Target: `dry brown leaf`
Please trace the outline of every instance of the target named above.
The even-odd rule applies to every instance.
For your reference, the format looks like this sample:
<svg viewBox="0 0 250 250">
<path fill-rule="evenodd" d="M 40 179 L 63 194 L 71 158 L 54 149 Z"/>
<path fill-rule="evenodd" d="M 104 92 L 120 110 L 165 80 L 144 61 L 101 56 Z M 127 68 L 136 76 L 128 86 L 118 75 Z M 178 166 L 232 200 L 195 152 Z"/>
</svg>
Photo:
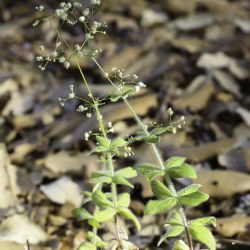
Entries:
<svg viewBox="0 0 250 250">
<path fill-rule="evenodd" d="M 218 157 L 218 162 L 223 166 L 230 169 L 243 172 L 248 172 L 250 169 L 250 160 L 249 162 L 250 148 L 248 147 L 241 147 L 237 148 L 234 148 L 231 150 L 223 154 L 220 154 Z"/>
<path fill-rule="evenodd" d="M 126 69 L 128 65 L 129 65 L 135 61 L 136 61 L 139 56 L 142 52 L 142 47 L 128 47 L 121 51 L 120 53 L 116 54 L 110 58 L 106 58 L 106 59 L 102 66 L 105 72 L 110 72 L 111 70 L 114 66 L 118 68 L 119 69 Z"/>
<path fill-rule="evenodd" d="M 249 191 L 250 191 L 250 176 L 247 174 L 241 173 L 236 171 L 222 170 L 214 170 L 212 171 L 204 171 L 200 172 L 196 181 L 196 183 L 198 183 L 202 185 L 202 190 L 207 193 L 208 193 L 210 197 L 217 197 L 215 198 L 224 197 L 229 197 L 234 195 L 238 193 L 243 193 Z"/>
<path fill-rule="evenodd" d="M 88 155 L 87 153 L 75 153 L 73 154 L 67 151 L 60 151 L 54 154 L 50 154 L 44 159 L 44 163 L 47 169 L 51 170 L 52 172 L 56 174 L 60 174 L 70 172 L 80 172 L 83 168 L 83 167 L 87 165 L 88 167 L 94 171 L 97 168 L 96 163 L 96 159 L 97 158 L 92 155 Z"/>
<path fill-rule="evenodd" d="M 76 207 L 80 207 L 82 200 L 81 190 L 78 184 L 72 181 L 71 178 L 67 177 L 68 176 L 64 176 L 59 179 L 49 184 L 40 186 L 40 190 L 52 201 L 58 204 L 64 204 L 68 202 L 72 204 Z"/>
<path fill-rule="evenodd" d="M 231 237 L 239 233 L 243 233 L 247 231 L 250 224 L 250 216 L 244 215 L 246 214 L 236 214 L 232 216 L 224 218 L 218 218 L 217 221 L 217 225 L 216 230 L 222 235 L 226 237 Z"/>
<path fill-rule="evenodd" d="M 184 94 L 181 96 L 177 98 L 173 99 L 172 104 L 175 109 L 181 109 L 190 108 L 193 112 L 198 111 L 204 108 L 207 104 L 210 98 L 215 92 L 215 88 L 213 82 L 206 82 L 208 83 L 204 83 L 199 89 L 192 93 Z"/>
<path fill-rule="evenodd" d="M 215 78 L 219 84 L 220 84 L 222 88 L 231 93 L 232 93 L 238 97 L 241 97 L 241 93 L 240 90 L 239 85 L 229 73 L 221 71 L 222 70 L 215 70 L 213 73 Z"/>
<path fill-rule="evenodd" d="M 115 240 L 111 242 L 107 249 L 108 250 L 139 250 L 139 248 L 137 247 L 131 242 L 125 240 L 117 241 Z"/>
<path fill-rule="evenodd" d="M 198 15 L 194 15 L 186 17 L 176 19 L 172 24 L 176 29 L 183 31 L 187 31 L 199 29 L 206 27 L 214 22 L 214 17 L 210 14 L 196 14 Z"/>
<path fill-rule="evenodd" d="M 164 7 L 169 11 L 174 13 L 175 14 L 190 14 L 194 12 L 197 4 L 197 0 L 185 0 L 187 1 L 179 0 L 169 0 L 167 1 L 163 1 Z"/>
<path fill-rule="evenodd" d="M 210 46 L 208 42 L 194 37 L 182 37 L 174 39 L 171 42 L 172 45 L 178 48 L 183 49 L 191 53 L 196 53 L 201 51 L 205 49 L 208 49 Z"/>
<path fill-rule="evenodd" d="M 197 146 L 184 148 L 177 149 L 174 154 L 186 156 L 189 160 L 196 162 L 199 162 L 210 158 L 217 155 L 218 154 L 226 152 L 231 149 L 233 145 L 237 142 L 237 140 L 233 138 L 229 138 L 225 139 L 222 139 L 215 142 L 213 142 Z"/>
<path fill-rule="evenodd" d="M 163 24 L 167 22 L 168 18 L 168 16 L 163 12 L 157 12 L 151 9 L 147 9 L 142 13 L 142 17 L 141 24 L 145 27 L 150 27 L 159 24 Z"/>
<path fill-rule="evenodd" d="M 15 153 L 11 154 L 11 158 L 12 162 L 19 163 L 21 163 L 26 159 L 24 158 L 35 150 L 35 145 L 28 143 L 24 143 L 22 144 L 21 144 L 15 147 L 14 152 Z"/>
<path fill-rule="evenodd" d="M 45 232 L 38 226 L 31 221 L 30 220 L 26 215 L 21 214 L 17 214 L 2 221 L 1 225 L 0 226 L 0 241 L 9 241 L 18 243 L 23 244 L 25 244 L 27 240 L 28 239 L 30 243 L 35 244 L 39 244 L 37 243 L 44 242 L 47 238 L 47 236 Z"/>
<path fill-rule="evenodd" d="M 11 164 L 10 163 L 9 157 L 7 153 L 6 148 L 4 144 L 0 144 L 0 174 L 1 178 L 0 187 L 0 194 L 1 192 L 0 199 L 0 208 L 4 208 L 15 207 L 17 206 L 17 196 L 20 192 L 20 190 L 17 184 L 17 170 L 15 166 Z"/>
</svg>

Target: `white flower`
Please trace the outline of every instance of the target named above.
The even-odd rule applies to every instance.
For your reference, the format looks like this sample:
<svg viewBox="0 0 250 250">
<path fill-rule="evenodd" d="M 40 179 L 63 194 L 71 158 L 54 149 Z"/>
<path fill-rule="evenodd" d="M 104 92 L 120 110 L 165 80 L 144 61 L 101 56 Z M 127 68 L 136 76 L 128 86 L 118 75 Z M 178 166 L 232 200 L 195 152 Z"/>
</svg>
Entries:
<svg viewBox="0 0 250 250">
<path fill-rule="evenodd" d="M 92 115 L 91 113 L 87 113 L 86 115 L 89 119 L 90 117 L 91 119 Z"/>
<path fill-rule="evenodd" d="M 171 117 L 174 113 L 171 107 L 169 108 L 168 108 L 167 112 Z"/>
<path fill-rule="evenodd" d="M 88 141 L 90 134 L 87 132 L 85 132 L 84 136 L 86 141 Z"/>
<path fill-rule="evenodd" d="M 38 62 L 43 60 L 43 57 L 41 56 L 37 56 L 36 58 L 36 62 L 37 60 Z"/>
<path fill-rule="evenodd" d="M 83 112 L 87 110 L 86 106 L 85 108 L 84 105 L 79 105 L 77 109 L 78 112 Z"/>
<path fill-rule="evenodd" d="M 35 20 L 34 24 L 33 22 L 33 27 L 37 26 L 38 25 L 40 21 L 39 20 Z"/>
<path fill-rule="evenodd" d="M 69 94 L 69 98 L 72 99 L 75 97 L 75 92 L 74 94 L 73 92 Z"/>
<path fill-rule="evenodd" d="M 79 21 L 83 23 L 83 21 L 84 23 L 86 19 L 85 16 L 80 16 L 79 19 Z"/>
<path fill-rule="evenodd" d="M 142 88 L 147 86 L 142 82 L 141 81 L 137 83 L 137 87 L 138 85 L 141 89 Z"/>
</svg>

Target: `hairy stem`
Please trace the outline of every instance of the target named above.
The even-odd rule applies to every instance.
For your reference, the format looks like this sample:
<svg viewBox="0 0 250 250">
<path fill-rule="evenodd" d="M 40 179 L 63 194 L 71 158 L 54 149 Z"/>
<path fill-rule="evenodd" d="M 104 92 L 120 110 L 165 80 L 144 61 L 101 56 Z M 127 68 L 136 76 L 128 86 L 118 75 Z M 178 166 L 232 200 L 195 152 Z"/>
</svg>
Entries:
<svg viewBox="0 0 250 250">
<path fill-rule="evenodd" d="M 186 239 L 189 246 L 190 250 L 193 250 L 193 245 L 191 237 L 187 229 L 188 224 L 186 216 L 184 210 L 180 204 L 178 202 L 178 208 L 180 212 L 185 230 Z M 137 123 L 142 129 L 146 135 L 150 135 L 146 125 L 144 125 L 139 116 L 138 116 L 129 102 L 125 97 L 122 97 L 123 100 L 125 104 L 128 108 L 132 114 Z M 154 153 L 155 154 L 161 168 L 165 170 L 164 162 L 160 153 L 160 151 L 156 145 L 154 144 L 150 144 Z M 110 83 L 114 88 L 115 90 L 119 91 L 116 85 L 105 72 L 101 66 L 93 56 L 92 59 L 104 76 Z M 167 175 L 165 175 L 165 179 L 168 186 L 175 196 L 177 196 L 177 192 L 172 182 L 171 178 Z"/>
<path fill-rule="evenodd" d="M 82 78 L 85 85 L 87 89 L 89 97 L 91 98 L 94 105 L 95 110 L 98 123 L 99 123 L 100 129 L 102 133 L 102 134 L 106 141 L 108 140 L 107 133 L 105 129 L 102 116 L 99 108 L 98 103 L 95 99 L 82 70 L 77 57 L 75 57 L 75 59 L 77 66 Z M 114 177 L 115 172 L 114 171 L 113 161 L 113 157 L 111 153 L 107 153 L 107 161 L 111 177 Z M 117 208 L 117 188 L 115 183 L 112 183 L 111 185 L 112 197 L 114 208 Z M 115 224 L 116 236 L 119 241 L 120 239 L 120 232 L 117 215 L 115 217 Z"/>
</svg>

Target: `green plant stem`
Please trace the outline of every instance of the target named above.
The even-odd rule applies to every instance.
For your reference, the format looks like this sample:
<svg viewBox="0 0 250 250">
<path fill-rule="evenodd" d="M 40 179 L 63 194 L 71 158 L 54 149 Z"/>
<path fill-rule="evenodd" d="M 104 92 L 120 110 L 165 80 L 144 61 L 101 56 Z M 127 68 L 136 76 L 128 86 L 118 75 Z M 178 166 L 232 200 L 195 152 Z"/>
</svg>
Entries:
<svg viewBox="0 0 250 250">
<path fill-rule="evenodd" d="M 97 120 L 99 124 L 102 134 L 106 141 L 108 140 L 107 134 L 105 129 L 102 116 L 99 108 L 98 103 L 95 99 L 90 88 L 82 70 L 77 57 L 75 57 L 75 59 L 77 66 L 82 78 L 84 83 L 86 87 L 90 98 L 92 99 L 96 113 Z M 114 177 L 115 173 L 114 170 L 113 161 L 113 157 L 111 153 L 107 153 L 107 162 L 108 164 L 111 177 Z M 117 188 L 115 183 L 112 183 L 111 185 L 112 197 L 114 208 L 117 208 Z M 119 241 L 120 239 L 120 232 L 117 215 L 115 217 L 115 224 L 116 236 Z"/>
<path fill-rule="evenodd" d="M 193 250 L 193 245 L 192 240 L 187 228 L 188 224 L 186 216 L 184 210 L 180 204 L 178 202 L 178 208 L 182 218 L 182 220 L 185 230 L 186 239 L 188 243 L 190 250 Z M 143 130 L 146 135 L 150 135 L 147 128 L 143 123 L 140 118 L 136 113 L 131 105 L 125 97 L 121 97 L 126 105 L 132 114 L 137 123 Z M 165 170 L 164 162 L 161 155 L 159 150 L 155 144 L 150 144 L 152 147 L 152 149 L 155 154 L 161 168 Z M 93 56 L 92 59 L 97 66 L 103 74 L 104 76 L 111 84 L 115 89 L 115 90 L 119 91 L 116 85 L 105 72 L 101 66 Z M 165 179 L 168 186 L 175 196 L 177 197 L 177 192 L 172 182 L 171 178 L 167 175 L 165 175 Z"/>
</svg>

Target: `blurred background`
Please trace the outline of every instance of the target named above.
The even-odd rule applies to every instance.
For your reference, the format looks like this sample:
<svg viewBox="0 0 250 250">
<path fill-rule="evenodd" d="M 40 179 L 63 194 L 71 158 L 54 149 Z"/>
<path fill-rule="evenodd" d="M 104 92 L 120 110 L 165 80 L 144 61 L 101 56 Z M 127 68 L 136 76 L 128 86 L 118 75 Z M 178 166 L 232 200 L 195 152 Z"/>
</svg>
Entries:
<svg viewBox="0 0 250 250">
<path fill-rule="evenodd" d="M 183 114 L 186 118 L 186 125 L 175 135 L 164 135 L 159 145 L 165 159 L 174 154 L 185 156 L 195 167 L 199 174 L 197 182 L 203 185 L 203 190 L 209 193 L 211 199 L 201 207 L 186 210 L 188 217 L 193 218 L 201 216 L 216 216 L 219 222 L 214 232 L 218 241 L 218 249 L 250 249 L 250 110 L 250 78 L 249 74 L 250 58 L 250 0 L 103 0 L 102 6 L 96 18 L 108 24 L 107 35 L 99 35 L 95 44 L 104 51 L 98 61 L 108 73 L 113 67 L 124 68 L 129 74 L 136 74 L 149 87 L 131 100 L 135 109 L 145 122 L 154 121 L 167 122 L 167 108 L 172 107 L 177 117 Z M 87 225 L 75 221 L 71 216 L 71 209 L 80 206 L 82 198 L 80 192 L 91 188 L 88 182 L 89 175 L 100 167 L 95 155 L 87 155 L 93 144 L 84 142 L 84 132 L 94 129 L 97 125 L 94 118 L 89 119 L 75 110 L 79 104 L 75 101 L 69 102 L 62 108 L 57 98 L 69 95 L 69 84 L 75 84 L 75 92 L 83 97 L 87 96 L 75 64 L 68 71 L 61 65 L 49 64 L 44 72 L 39 70 L 35 61 L 39 46 L 52 47 L 55 40 L 54 31 L 45 23 L 35 28 L 31 26 L 40 14 L 35 12 L 35 7 L 41 4 L 45 6 L 45 14 L 56 8 L 60 1 L 48 0 L 35 0 L 0 0 L 0 140 L 0 249 L 9 250 L 21 250 L 27 238 L 31 242 L 33 250 L 48 249 L 73 250 L 86 238 Z M 150 188 L 142 176 L 138 176 L 134 181 L 135 189 L 131 191 L 132 199 L 132 209 L 142 220 L 143 230 L 138 234 L 130 223 L 124 224 L 124 230 L 130 232 L 132 241 L 142 249 L 171 249 L 171 244 L 156 248 L 156 243 L 162 230 L 163 216 L 143 216 L 143 210 L 146 202 L 152 195 Z M 102 112 L 106 120 L 113 122 L 115 131 L 120 137 L 133 133 L 139 129 L 122 103 L 104 106 Z M 96 96 L 103 96 L 110 92 L 111 88 L 91 61 L 82 58 L 81 65 Z M 139 145 L 134 149 L 135 155 L 128 160 L 118 160 L 116 165 L 135 164 L 145 162 L 155 162 L 148 145 Z M 81 31 L 76 28 L 63 30 L 63 35 L 74 44 L 82 39 Z M 110 239 L 114 228 L 108 224 L 102 230 L 104 239 Z M 175 184 L 179 188 L 189 184 L 184 179 Z"/>
</svg>

